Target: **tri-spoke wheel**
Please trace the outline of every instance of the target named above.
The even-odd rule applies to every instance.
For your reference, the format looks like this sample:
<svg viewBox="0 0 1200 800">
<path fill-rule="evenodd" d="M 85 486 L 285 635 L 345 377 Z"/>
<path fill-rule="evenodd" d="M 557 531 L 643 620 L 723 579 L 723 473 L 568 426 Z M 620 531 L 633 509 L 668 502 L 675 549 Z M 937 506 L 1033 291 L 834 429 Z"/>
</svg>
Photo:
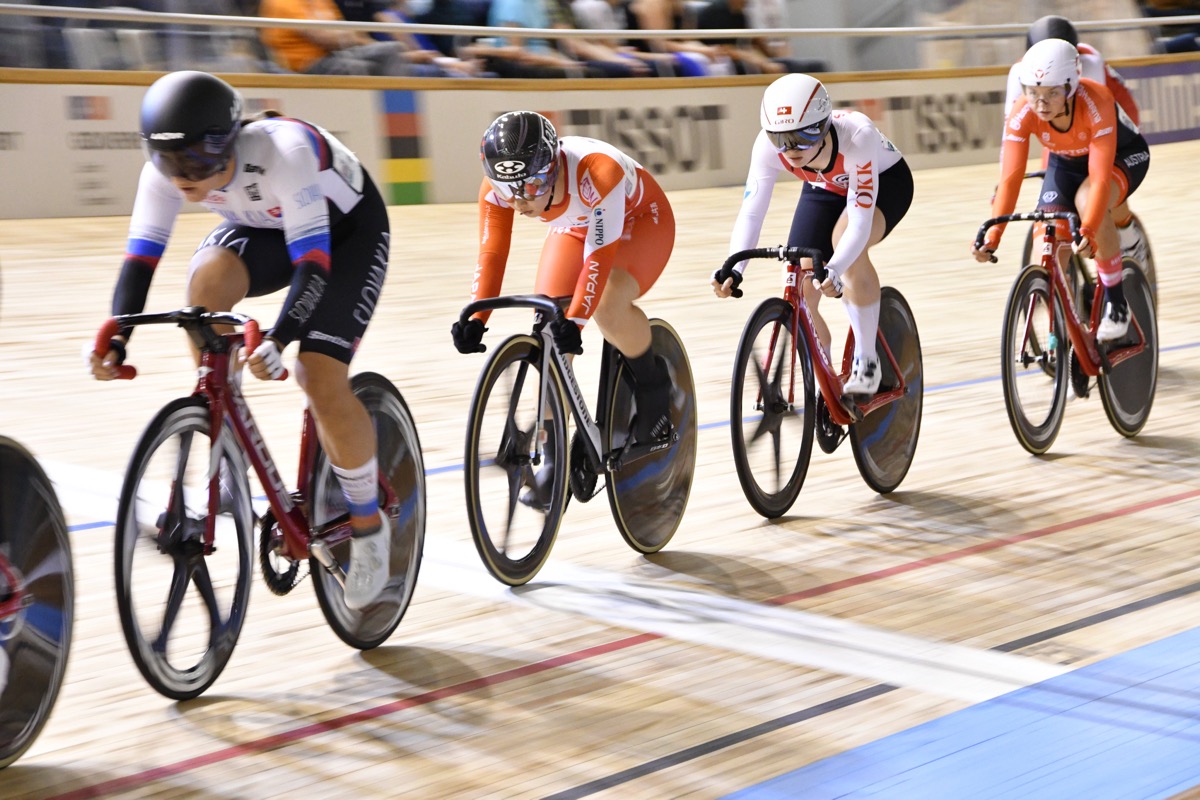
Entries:
<svg viewBox="0 0 1200 800">
<path fill-rule="evenodd" d="M 425 471 L 416 425 L 406 404 L 397 388 L 384 376 L 371 372 L 354 375 L 351 382 L 353 392 L 368 410 L 376 433 L 376 450 L 381 476 L 389 483 L 397 503 L 386 510 L 392 522 L 390 549 L 390 579 L 375 601 L 361 610 L 353 610 L 345 605 L 341 583 L 314 558 L 309 561 L 319 605 L 329 625 L 344 642 L 358 649 L 371 649 L 383 643 L 398 626 L 412 599 L 423 551 L 426 515 Z M 348 520 L 349 513 L 343 492 L 324 451 L 319 449 L 314 460 L 310 522 L 314 530 Z M 350 541 L 341 541 L 329 550 L 345 571 L 350 567 Z"/>
<path fill-rule="evenodd" d="M 664 320 L 652 319 L 651 326 L 653 351 L 666 366 L 672 383 L 670 414 L 672 437 L 669 445 L 627 463 L 609 474 L 607 484 L 610 507 L 619 532 L 629 546 L 641 553 L 656 553 L 669 542 L 681 522 L 690 493 L 695 467 L 698 431 L 694 383 L 688 358 L 678 334 Z M 604 448 L 610 453 L 618 451 L 627 442 L 636 408 L 631 380 L 623 374 L 627 368 L 622 359 L 617 359 L 618 368 L 609 384 L 611 395 L 606 405 L 609 413 L 604 426 Z"/>
<path fill-rule="evenodd" d="M 567 465 L 567 432 L 563 393 L 557 374 L 550 374 L 549 391 L 541 398 L 543 355 L 541 340 L 529 335 L 513 335 L 494 351 L 480 375 L 469 411 L 464 470 L 468 519 L 474 543 L 487 570 L 498 580 L 513 587 L 528 582 L 546 562 L 562 520 L 568 498 Z"/>
<path fill-rule="evenodd" d="M 879 392 L 883 393 L 899 387 L 901 376 L 906 388 L 901 397 L 874 410 L 864 418 L 850 426 L 849 434 L 855 461 L 864 480 L 871 488 L 882 494 L 890 493 L 902 482 L 912 464 L 919 435 L 923 404 L 923 366 L 920 342 L 914 316 L 903 296 L 895 288 L 884 286 L 881 291 L 878 337 L 885 342 L 895 361 L 895 366 L 886 356 L 881 345 L 877 348 L 882 369 Z"/>
<path fill-rule="evenodd" d="M 759 305 L 746 324 L 736 353 L 731 389 L 731 428 L 733 456 L 738 477 L 748 502 L 760 514 L 768 518 L 780 517 L 789 510 L 799 495 L 810 462 L 817 405 L 810 356 L 803 342 L 795 346 L 793 340 L 793 307 L 781 298 L 769 298 Z"/>
<path fill-rule="evenodd" d="M 71 551 L 64 517 L 49 479 L 28 451 L 13 440 L 0 436 L 0 769 L 13 763 L 33 744 L 54 707 L 64 676 L 71 640 L 74 612 L 74 581 Z"/>
<path fill-rule="evenodd" d="M 121 625 L 133 660 L 152 688 L 167 697 L 181 701 L 199 696 L 216 680 L 230 658 L 244 622 L 250 591 L 254 528 L 247 471 L 231 432 L 224 426 L 215 445 L 210 436 L 210 411 L 202 396 L 178 399 L 164 407 L 147 426 L 130 461 L 120 496 L 115 531 L 115 581 Z"/>
<path fill-rule="evenodd" d="M 1034 455 L 1044 453 L 1050 448 L 1060 429 L 1065 409 L 1068 377 L 1066 330 L 1060 304 L 1051 301 L 1050 277 L 1041 266 L 1029 265 L 1019 274 L 1009 294 L 1003 323 L 1001 372 L 1006 410 L 1012 428 L 1021 446 Z"/>
</svg>

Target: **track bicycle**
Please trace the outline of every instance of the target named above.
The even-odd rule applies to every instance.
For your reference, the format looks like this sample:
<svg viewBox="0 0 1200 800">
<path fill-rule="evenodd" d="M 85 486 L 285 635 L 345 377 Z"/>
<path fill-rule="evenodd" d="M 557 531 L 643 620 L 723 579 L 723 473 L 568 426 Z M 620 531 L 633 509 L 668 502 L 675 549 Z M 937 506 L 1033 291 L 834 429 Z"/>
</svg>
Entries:
<svg viewBox="0 0 1200 800">
<path fill-rule="evenodd" d="M 1091 293 L 1093 280 L 1084 264 L 1084 260 L 1076 254 L 1071 253 L 1067 267 L 1068 284 L 1075 289 L 1076 302 L 1084 307 L 1086 313 L 1090 313 Z M 1134 259 L 1142 270 L 1150 289 L 1153 298 L 1157 304 L 1157 286 L 1156 269 L 1148 236 L 1137 215 L 1132 213 L 1131 223 L 1132 229 L 1140 238 L 1142 246 Z M 1022 252 L 1020 267 L 1033 263 L 1033 246 L 1036 226 L 1030 226 L 1027 230 Z M 1045 177 L 1045 171 L 1041 170 L 1024 174 L 1026 179 Z"/>
<path fill-rule="evenodd" d="M 62 685 L 71 642 L 74 617 L 74 576 L 71 550 L 64 516 L 49 478 L 28 450 L 9 438 L 0 435 L 0 769 L 9 766 L 22 756 L 37 738 L 52 711 Z"/>
<path fill-rule="evenodd" d="M 474 301 L 461 311 L 462 323 L 479 311 L 525 307 L 537 310 L 531 333 L 511 335 L 498 346 L 481 371 L 470 407 L 465 456 L 465 485 L 468 516 L 474 543 L 487 570 L 499 581 L 513 587 L 530 581 L 547 561 L 570 496 L 586 503 L 599 493 L 599 477 L 604 477 L 611 510 L 621 536 L 635 550 L 646 555 L 661 550 L 677 531 L 689 497 L 696 461 L 697 422 L 693 376 L 684 347 L 673 327 L 661 319 L 650 319 L 653 351 L 667 368 L 672 383 L 669 435 L 650 443 L 633 443 L 630 427 L 636 410 L 633 377 L 619 351 L 605 341 L 600 363 L 597 415 L 593 420 L 569 360 L 555 345 L 548 326 L 552 318 L 564 316 L 558 300 L 542 295 L 515 295 Z M 540 479 L 545 500 L 531 503 L 528 495 Z M 568 449 L 568 411 L 577 426 Z"/>
<path fill-rule="evenodd" d="M 899 290 L 882 286 L 876 347 L 883 372 L 878 392 L 867 399 L 844 395 L 841 389 L 851 370 L 854 350 L 853 330 L 848 332 L 839 373 L 821 344 L 800 285 L 813 277 L 823 281 L 826 274 L 820 249 L 782 246 L 743 250 L 728 256 L 721 270 L 727 271 L 741 261 L 754 258 L 774 258 L 785 262 L 783 296 L 765 299 L 751 315 L 743 331 L 735 357 L 731 389 L 731 431 L 734 462 L 744 494 L 754 510 L 768 519 L 783 516 L 797 500 L 808 470 L 814 437 L 824 453 L 832 454 L 847 436 L 858 468 L 866 484 L 883 495 L 892 491 L 904 480 L 914 458 L 920 427 L 923 402 L 923 370 L 920 342 L 914 316 Z M 741 288 L 732 290 L 735 297 L 743 296 Z M 812 267 L 802 265 L 802 259 L 811 259 Z"/>
<path fill-rule="evenodd" d="M 119 500 L 115 537 L 115 580 L 121 624 L 129 650 L 140 672 L 156 691 L 177 701 L 197 697 L 215 681 L 230 658 L 243 624 L 250 592 L 255 525 L 247 470 L 252 465 L 270 506 L 259 521 L 258 557 L 264 581 L 273 594 L 286 595 L 303 579 L 302 564 L 310 564 L 319 605 L 328 624 L 347 645 L 364 650 L 378 646 L 393 633 L 411 602 L 422 554 L 426 515 L 425 472 L 415 423 L 399 391 L 384 376 L 367 372 L 352 376 L 351 388 L 370 413 L 376 433 L 381 508 L 392 521 L 390 579 L 377 601 L 358 611 L 349 609 L 342 596 L 349 562 L 351 530 L 346 502 L 318 437 L 311 411 L 304 409 L 296 492 L 288 492 L 243 394 L 236 356 L 242 346 L 252 353 L 263 338 L 256 322 L 246 315 L 191 307 L 175 311 L 118 316 L 105 323 L 96 338 L 95 352 L 102 357 L 119 328 L 172 323 L 184 329 L 200 353 L 199 379 L 193 393 L 165 405 L 145 428 L 129 464 Z M 240 326 L 243 332 L 217 332 L 213 326 Z M 137 370 L 122 364 L 120 377 L 133 378 Z"/>
<path fill-rule="evenodd" d="M 1126 337 L 1111 343 L 1097 342 L 1094 334 L 1103 312 L 1104 285 L 1085 281 L 1083 295 L 1090 300 L 1086 307 L 1077 301 L 1079 293 L 1054 257 L 1058 243 L 1055 224 L 1044 225 L 1040 262 L 1024 266 L 1010 290 L 1003 321 L 1001 370 L 1007 416 L 1020 445 L 1035 456 L 1047 452 L 1062 426 L 1069 384 L 1079 398 L 1088 397 L 1090 380 L 1096 377 L 1104 410 L 1115 431 L 1132 438 L 1144 427 L 1152 406 L 1156 386 L 1158 353 L 1156 306 L 1149 283 L 1138 264 L 1132 258 L 1123 260 L 1123 285 L 1131 319 Z M 1067 220 L 1073 240 L 1080 241 L 1078 214 L 1071 212 L 1034 211 L 997 217 L 983 222 L 976 237 L 976 247 L 982 249 L 987 231 L 995 225 L 1017 221 L 1040 222 Z"/>
</svg>

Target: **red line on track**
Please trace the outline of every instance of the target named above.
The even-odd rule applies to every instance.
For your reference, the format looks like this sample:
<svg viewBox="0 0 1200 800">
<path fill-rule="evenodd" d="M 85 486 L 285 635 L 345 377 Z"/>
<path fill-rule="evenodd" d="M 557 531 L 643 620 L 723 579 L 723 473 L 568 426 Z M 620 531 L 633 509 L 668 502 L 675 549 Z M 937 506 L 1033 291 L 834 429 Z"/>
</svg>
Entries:
<svg viewBox="0 0 1200 800">
<path fill-rule="evenodd" d="M 76 789 L 53 797 L 47 800 L 79 800 L 102 797 L 115 792 L 136 789 L 155 781 L 246 755 L 275 750 L 304 739 L 487 687 L 538 674 L 557 668 L 664 638 L 660 634 L 644 633 L 576 651 L 347 714 L 181 761 Z M 782 605 L 870 583 L 930 566 L 949 562 L 1023 542 L 1200 497 L 1200 490 L 1193 490 L 1058 524 L 1025 533 L 993 540 L 957 550 L 825 584 L 763 601 L 771 605 Z"/>
</svg>

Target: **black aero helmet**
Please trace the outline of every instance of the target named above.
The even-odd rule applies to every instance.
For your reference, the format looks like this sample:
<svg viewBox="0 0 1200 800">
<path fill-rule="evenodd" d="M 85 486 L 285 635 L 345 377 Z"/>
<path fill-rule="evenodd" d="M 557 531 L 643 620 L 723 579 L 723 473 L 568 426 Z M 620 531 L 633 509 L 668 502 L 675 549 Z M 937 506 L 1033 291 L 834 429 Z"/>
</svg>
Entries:
<svg viewBox="0 0 1200 800">
<path fill-rule="evenodd" d="M 1026 44 L 1027 49 L 1036 43 L 1046 39 L 1060 39 L 1068 42 L 1073 45 L 1078 46 L 1078 34 L 1073 24 L 1065 17 L 1054 15 L 1047 15 L 1034 22 L 1027 31 Z"/>
<path fill-rule="evenodd" d="M 481 143 L 481 157 L 485 174 L 490 181 L 503 184 L 519 184 L 548 173 L 556 166 L 559 149 L 558 136 L 552 123 L 542 115 L 531 111 L 516 111 L 500 115 L 486 130 Z"/>
<path fill-rule="evenodd" d="M 241 123 L 242 101 L 238 92 L 226 82 L 210 74 L 197 71 L 179 71 L 165 75 L 154 82 L 143 97 L 140 118 L 140 135 L 149 158 L 164 175 L 198 181 L 217 173 L 227 165 Z"/>
</svg>

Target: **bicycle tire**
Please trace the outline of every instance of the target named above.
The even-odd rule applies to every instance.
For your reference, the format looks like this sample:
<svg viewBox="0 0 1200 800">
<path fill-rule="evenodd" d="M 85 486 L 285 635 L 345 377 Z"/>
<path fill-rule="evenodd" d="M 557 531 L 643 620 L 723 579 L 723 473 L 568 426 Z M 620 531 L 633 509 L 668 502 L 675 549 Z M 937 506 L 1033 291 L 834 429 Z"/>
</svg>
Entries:
<svg viewBox="0 0 1200 800">
<path fill-rule="evenodd" d="M 1050 302 L 1051 287 L 1049 274 L 1040 266 L 1030 265 L 1018 275 L 1008 296 L 1002 328 L 1001 371 L 1006 412 L 1017 440 L 1031 454 L 1040 455 L 1049 449 L 1060 430 L 1065 410 L 1068 380 L 1066 331 L 1061 304 Z M 1052 328 L 1050 312 L 1052 306 L 1054 315 Z M 1030 315 L 1034 319 L 1027 325 Z M 1057 333 L 1051 338 L 1052 329 Z"/>
<path fill-rule="evenodd" d="M 791 362 L 793 306 L 783 299 L 776 297 L 763 301 L 751 315 L 745 326 L 736 352 L 731 387 L 730 411 L 732 448 L 735 467 L 745 497 L 755 511 L 768 519 L 781 517 L 792 507 L 801 491 L 810 462 L 815 429 L 817 404 L 811 355 L 802 341 L 795 351 L 800 373 L 796 386 L 801 392 L 799 409 L 785 397 L 793 381 Z M 769 370 L 761 368 L 771 340 L 776 344 Z M 757 346 L 763 333 L 769 337 L 768 343 Z M 759 392 L 769 392 L 759 408 Z M 748 380 L 752 362 L 756 367 L 753 380 Z M 788 466 L 794 452 L 795 462 Z"/>
<path fill-rule="evenodd" d="M 513 335 L 496 348 L 480 374 L 469 410 L 464 464 L 466 504 L 473 542 L 489 574 L 508 586 L 523 585 L 533 578 L 548 559 L 565 511 L 568 496 L 567 485 L 568 447 L 564 393 L 557 371 L 552 369 L 549 395 L 544 399 L 548 420 L 539 419 L 537 402 L 541 382 L 542 340 L 530 335 Z M 533 438 L 544 429 L 548 437 L 544 447 L 557 454 L 551 467 L 544 507 L 539 503 L 525 504 L 520 498 L 537 481 L 531 455 Z M 498 504 L 500 514 L 493 513 Z"/>
<path fill-rule="evenodd" d="M 0 770 L 18 760 L 37 739 L 53 710 L 63 682 L 72 639 L 74 615 L 74 575 L 70 543 L 64 516 L 49 478 L 29 452 L 16 441 L 0 435 L 0 559 L 7 559 L 17 585 L 11 585 L 4 573 L 0 572 L 0 597 L 8 597 L 21 590 L 29 600 L 11 615 L 0 618 Z"/>
<path fill-rule="evenodd" d="M 208 494 L 210 470 L 214 468 L 208 403 L 201 395 L 174 400 L 159 411 L 143 432 L 128 466 L 119 501 L 114 544 L 114 574 L 120 622 L 132 658 L 145 679 L 159 693 L 176 701 L 199 697 L 217 678 L 230 660 L 244 622 L 250 593 L 255 528 L 246 467 L 232 432 L 224 425 L 219 436 L 219 474 L 225 499 L 217 510 L 210 509 Z M 213 516 L 214 548 L 205 555 L 201 538 L 209 516 Z M 196 620 L 207 634 L 182 629 Z M 234 571 L 232 581 L 224 577 L 227 567 Z M 163 585 L 153 588 L 155 576 Z"/>
<path fill-rule="evenodd" d="M 1158 344 L 1156 306 L 1150 284 L 1135 260 L 1126 259 L 1124 263 L 1123 284 L 1131 319 L 1137 321 L 1145 338 L 1145 347 L 1141 353 L 1118 364 L 1110 371 L 1102 372 L 1098 380 L 1102 404 L 1109 422 L 1117 432 L 1126 437 L 1133 437 L 1141 431 L 1149 416 L 1155 395 L 1158 367 Z M 1129 339 L 1132 343 L 1137 337 L 1131 322 Z"/>
<path fill-rule="evenodd" d="M 378 373 L 366 372 L 352 376 L 351 389 L 370 414 L 376 434 L 376 450 L 380 471 L 386 477 L 398 501 L 398 508 L 391 513 L 390 578 L 379 598 L 364 609 L 355 611 L 346 606 L 342 586 L 315 558 L 310 559 L 310 571 L 319 605 L 328 625 L 344 643 L 361 650 L 373 649 L 387 640 L 399 625 L 411 602 L 422 558 L 426 521 L 426 486 L 422 452 L 414 420 L 400 392 L 388 379 Z M 315 527 L 348 514 L 345 498 L 325 452 L 319 446 L 313 464 L 310 524 Z M 344 570 L 349 570 L 350 541 L 331 546 L 331 553 Z"/>
<path fill-rule="evenodd" d="M 1066 264 L 1064 275 L 1067 286 L 1071 288 L 1071 294 L 1079 317 L 1085 324 L 1090 314 L 1094 284 L 1082 258 L 1072 252 Z M 1034 226 L 1030 226 L 1027 231 L 1023 252 L 1022 266 L 1040 266 L 1040 259 L 1036 261 L 1032 260 L 1032 250 Z M 1036 355 L 1041 355 L 1042 346 L 1034 337 L 1030 343 L 1031 351 Z M 1051 361 L 1047 360 L 1042 363 L 1043 370 L 1049 377 L 1053 377 L 1053 366 Z"/>
<path fill-rule="evenodd" d="M 632 549 L 644 554 L 658 552 L 671 540 L 681 523 L 690 494 L 695 468 L 698 430 L 694 381 L 686 351 L 676 331 L 662 319 L 651 319 L 652 351 L 666 364 L 672 383 L 670 418 L 672 429 L 679 436 L 672 445 L 642 457 L 611 472 L 606 483 L 610 508 L 621 536 Z M 622 374 L 628 369 L 622 357 L 618 359 L 607 405 L 609 413 L 604 426 L 604 446 L 608 454 L 624 445 L 628 438 L 635 408 L 631 381 Z"/>
<path fill-rule="evenodd" d="M 881 295 L 878 336 L 887 342 L 908 389 L 902 397 L 876 409 L 864 418 L 850 426 L 849 436 L 853 454 L 861 476 L 872 489 L 881 494 L 887 494 L 897 488 L 907 474 L 913 461 L 921 427 L 923 404 L 923 361 L 918 329 L 911 309 L 902 294 L 892 287 L 883 286 Z M 898 385 L 898 377 L 893 374 L 891 363 L 880 353 L 882 371 L 880 392 Z"/>
</svg>

